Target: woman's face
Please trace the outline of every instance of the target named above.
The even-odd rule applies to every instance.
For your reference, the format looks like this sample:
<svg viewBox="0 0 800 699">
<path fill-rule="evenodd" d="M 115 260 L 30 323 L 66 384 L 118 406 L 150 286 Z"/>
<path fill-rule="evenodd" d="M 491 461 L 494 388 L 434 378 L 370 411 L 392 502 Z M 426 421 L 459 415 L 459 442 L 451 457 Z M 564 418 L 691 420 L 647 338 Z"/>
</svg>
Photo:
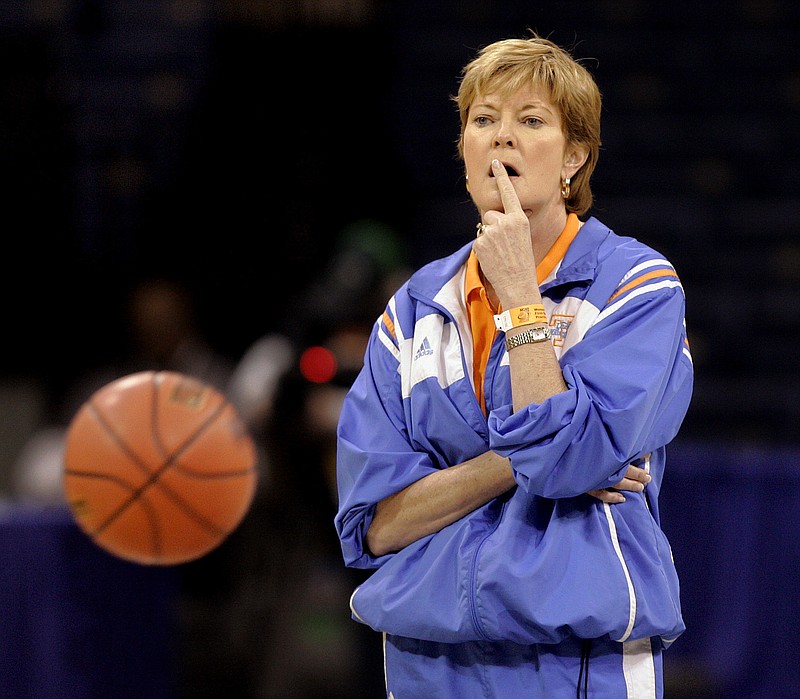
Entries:
<svg viewBox="0 0 800 699">
<path fill-rule="evenodd" d="M 586 154 L 580 149 L 568 146 L 561 124 L 561 115 L 543 91 L 528 87 L 506 96 L 498 93 L 479 95 L 470 107 L 462 142 L 469 192 L 480 213 L 490 210 L 503 211 L 499 193 L 491 169 L 491 161 L 496 158 L 505 165 L 523 209 L 530 219 L 545 217 L 557 207 L 563 212 L 564 204 L 561 194 L 562 177 L 572 177 L 586 159 Z"/>
</svg>

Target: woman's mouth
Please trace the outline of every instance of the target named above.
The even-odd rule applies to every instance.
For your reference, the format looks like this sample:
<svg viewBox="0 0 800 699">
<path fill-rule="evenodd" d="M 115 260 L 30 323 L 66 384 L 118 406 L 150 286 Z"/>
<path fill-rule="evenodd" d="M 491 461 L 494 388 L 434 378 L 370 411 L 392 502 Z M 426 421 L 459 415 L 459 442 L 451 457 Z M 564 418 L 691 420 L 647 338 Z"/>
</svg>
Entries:
<svg viewBox="0 0 800 699">
<path fill-rule="evenodd" d="M 503 165 L 509 177 L 517 177 L 520 175 L 513 166 L 504 163 Z M 490 177 L 494 177 L 494 173 L 492 172 L 490 167 L 490 171 L 489 173 Z"/>
</svg>

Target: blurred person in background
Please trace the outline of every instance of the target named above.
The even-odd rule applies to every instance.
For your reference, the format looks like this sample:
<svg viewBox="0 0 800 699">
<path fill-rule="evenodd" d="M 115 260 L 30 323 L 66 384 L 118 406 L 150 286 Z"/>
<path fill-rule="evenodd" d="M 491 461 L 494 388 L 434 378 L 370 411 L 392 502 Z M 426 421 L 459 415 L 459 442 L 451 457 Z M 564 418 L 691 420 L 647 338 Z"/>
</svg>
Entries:
<svg viewBox="0 0 800 699">
<path fill-rule="evenodd" d="M 70 416 L 90 394 L 114 379 L 139 371 L 174 371 L 193 376 L 225 392 L 234 367 L 234 362 L 227 358 L 210 343 L 199 323 L 196 300 L 191 288 L 181 280 L 165 276 L 155 276 L 136 280 L 131 286 L 125 298 L 121 316 L 124 323 L 123 347 L 120 352 L 105 365 L 91 370 L 77 382 L 72 399 L 67 406 L 67 412 Z"/>
<path fill-rule="evenodd" d="M 479 215 L 478 236 L 449 256 L 425 265 L 394 293 L 371 332 L 364 367 L 345 399 L 338 428 L 338 511 L 334 519 L 346 566 L 374 571 L 349 599 L 353 618 L 383 633 L 387 697 L 663 697 L 663 650 L 683 632 L 678 579 L 667 540 L 660 528 L 658 500 L 666 462 L 665 446 L 677 435 L 690 401 L 694 376 L 684 322 L 685 298 L 674 268 L 660 253 L 632 238 L 619 236 L 587 212 L 592 204 L 590 181 L 599 153 L 601 97 L 592 75 L 566 51 L 533 33 L 529 38 L 501 40 L 484 48 L 464 69 L 456 101 L 462 122 L 458 150 L 464 162 L 468 190 Z"/>
<path fill-rule="evenodd" d="M 225 695 L 258 699 L 349 699 L 378 696 L 382 688 L 381 645 L 373 632 L 340 614 L 354 586 L 364 579 L 363 571 L 342 568 L 338 539 L 330 524 L 336 512 L 336 429 L 343 399 L 361 367 L 372 323 L 384 304 L 387 286 L 405 273 L 405 253 L 395 231 L 383 221 L 362 218 L 349 223 L 339 233 L 334 252 L 317 279 L 285 304 L 289 321 L 284 331 L 265 334 L 247 348 L 233 370 L 228 392 L 258 444 L 263 476 L 247 517 L 220 548 L 184 567 L 183 628 L 192 630 L 183 636 L 182 696 L 186 699 L 210 699 Z"/>
<path fill-rule="evenodd" d="M 108 335 L 114 335 L 114 323 L 119 322 L 123 343 L 109 359 L 79 375 L 61 396 L 55 396 L 52 417 L 37 429 L 23 447 L 14 465 L 14 482 L 13 495 L 18 499 L 52 504 L 63 502 L 62 484 L 63 448 L 67 428 L 74 415 L 92 394 L 110 382 L 129 374 L 141 371 L 174 371 L 193 376 L 210 384 L 226 393 L 235 364 L 212 345 L 199 325 L 195 298 L 189 286 L 179 279 L 165 276 L 152 276 L 133 281 L 123 298 L 119 314 L 112 317 Z"/>
</svg>

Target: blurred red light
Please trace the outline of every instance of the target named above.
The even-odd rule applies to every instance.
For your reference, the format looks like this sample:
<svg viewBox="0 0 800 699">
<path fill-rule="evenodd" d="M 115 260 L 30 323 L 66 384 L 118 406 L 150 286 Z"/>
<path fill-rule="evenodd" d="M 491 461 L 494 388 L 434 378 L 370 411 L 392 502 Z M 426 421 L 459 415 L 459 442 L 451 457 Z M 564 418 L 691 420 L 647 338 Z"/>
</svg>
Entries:
<svg viewBox="0 0 800 699">
<path fill-rule="evenodd" d="M 326 383 L 332 380 L 336 374 L 338 366 L 337 361 L 333 353 L 327 348 L 320 346 L 315 346 L 307 349 L 302 353 L 299 362 L 299 368 L 302 375 L 306 380 L 315 383 Z"/>
</svg>

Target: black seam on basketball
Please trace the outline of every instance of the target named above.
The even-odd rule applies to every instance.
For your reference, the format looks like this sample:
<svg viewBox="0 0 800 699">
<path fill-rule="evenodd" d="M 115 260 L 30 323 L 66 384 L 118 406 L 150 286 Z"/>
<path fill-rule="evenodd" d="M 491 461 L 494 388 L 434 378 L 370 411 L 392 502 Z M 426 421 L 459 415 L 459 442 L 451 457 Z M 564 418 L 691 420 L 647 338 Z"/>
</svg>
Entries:
<svg viewBox="0 0 800 699">
<path fill-rule="evenodd" d="M 114 483 L 125 489 L 133 491 L 135 489 L 130 484 L 116 476 L 110 474 L 80 469 L 65 469 L 64 474 L 70 476 L 83 477 L 98 480 L 106 480 Z"/>
<path fill-rule="evenodd" d="M 120 448 L 148 477 L 138 488 L 131 488 L 129 495 L 113 512 L 90 533 L 93 536 L 98 536 L 123 514 L 137 500 L 143 501 L 142 494 L 153 485 L 157 485 L 179 508 L 185 515 L 214 536 L 223 536 L 227 533 L 215 524 L 201 515 L 166 485 L 157 482 L 161 475 L 176 462 L 177 457 L 196 440 L 207 426 L 216 419 L 225 406 L 224 401 L 200 427 L 175 450 L 172 454 L 168 454 L 157 437 L 156 421 L 153 417 L 153 437 L 165 458 L 164 462 L 156 469 L 151 470 L 122 439 L 102 413 L 92 402 L 88 406 L 91 412 L 107 431 Z M 152 402 L 152 411 L 156 413 L 158 394 L 156 380 L 158 375 L 154 375 L 152 381 L 154 392 Z"/>
<path fill-rule="evenodd" d="M 163 383 L 163 371 L 151 377 L 154 390 L 151 405 L 151 427 L 153 439 L 167 462 L 171 463 L 194 442 L 198 439 L 211 423 L 217 420 L 228 404 L 223 399 L 217 407 L 193 433 L 188 436 L 184 442 L 174 449 L 171 454 L 167 451 L 160 437 L 158 419 L 159 390 Z"/>
<path fill-rule="evenodd" d="M 148 466 L 146 460 L 140 458 L 136 453 L 122 438 L 116 431 L 113 426 L 106 418 L 100 409 L 91 401 L 87 406 L 88 411 L 91 413 L 117 445 L 134 463 L 145 475 L 151 475 L 152 471 Z"/>
<path fill-rule="evenodd" d="M 212 521 L 206 518 L 185 500 L 169 486 L 160 481 L 149 484 L 158 489 L 167 497 L 190 519 L 202 527 L 208 532 L 216 536 L 226 536 L 229 532 L 220 527 Z"/>
<path fill-rule="evenodd" d="M 173 463 L 173 469 L 184 475 L 200 480 L 223 480 L 229 478 L 239 478 L 243 476 L 248 476 L 252 474 L 257 470 L 253 467 L 250 467 L 236 470 L 232 470 L 221 473 L 209 473 L 195 469 L 185 465 L 179 461 Z"/>
<path fill-rule="evenodd" d="M 218 536 L 225 536 L 227 532 L 203 516 L 178 495 L 174 490 L 159 480 L 160 475 L 175 462 L 171 458 L 140 486 L 132 490 L 128 498 L 122 502 L 114 512 L 93 531 L 94 536 L 99 535 L 130 508 L 135 503 L 147 503 L 147 499 L 141 496 L 152 486 L 157 488 L 171 500 L 187 517 L 213 535 Z"/>
<path fill-rule="evenodd" d="M 106 431 L 108 435 L 117 445 L 148 478 L 145 482 L 145 486 L 153 480 L 153 472 L 147 465 L 126 443 L 116 431 L 112 425 L 105 417 L 102 412 L 93 402 L 89 402 L 86 409 L 90 412 Z M 97 537 L 131 505 L 139 496 L 145 488 L 141 486 L 135 488 L 128 485 L 130 495 L 116 509 L 89 534 Z M 155 473 L 160 473 L 162 469 L 157 469 Z M 99 477 L 102 474 L 93 474 Z"/>
<path fill-rule="evenodd" d="M 216 536 L 224 536 L 228 533 L 219 527 L 212 521 L 204 517 L 169 486 L 159 480 L 160 475 L 169 468 L 174 468 L 182 473 L 186 473 L 185 467 L 181 468 L 179 458 L 205 431 L 208 427 L 220 417 L 227 405 L 223 399 L 217 407 L 182 444 L 169 453 L 161 440 L 158 420 L 159 392 L 163 385 L 165 378 L 164 372 L 158 372 L 151 377 L 151 384 L 154 390 L 151 401 L 151 432 L 155 443 L 165 458 L 163 465 L 157 471 L 155 479 L 148 479 L 148 486 L 152 485 L 160 489 L 188 517 Z"/>
<path fill-rule="evenodd" d="M 142 509 L 150 525 L 148 528 L 150 548 L 150 555 L 156 561 L 160 560 L 163 556 L 163 541 L 161 521 L 153 505 L 146 498 L 140 498 L 136 502 Z M 94 534 L 95 539 L 100 538 L 101 532 L 99 531 Z"/>
</svg>

